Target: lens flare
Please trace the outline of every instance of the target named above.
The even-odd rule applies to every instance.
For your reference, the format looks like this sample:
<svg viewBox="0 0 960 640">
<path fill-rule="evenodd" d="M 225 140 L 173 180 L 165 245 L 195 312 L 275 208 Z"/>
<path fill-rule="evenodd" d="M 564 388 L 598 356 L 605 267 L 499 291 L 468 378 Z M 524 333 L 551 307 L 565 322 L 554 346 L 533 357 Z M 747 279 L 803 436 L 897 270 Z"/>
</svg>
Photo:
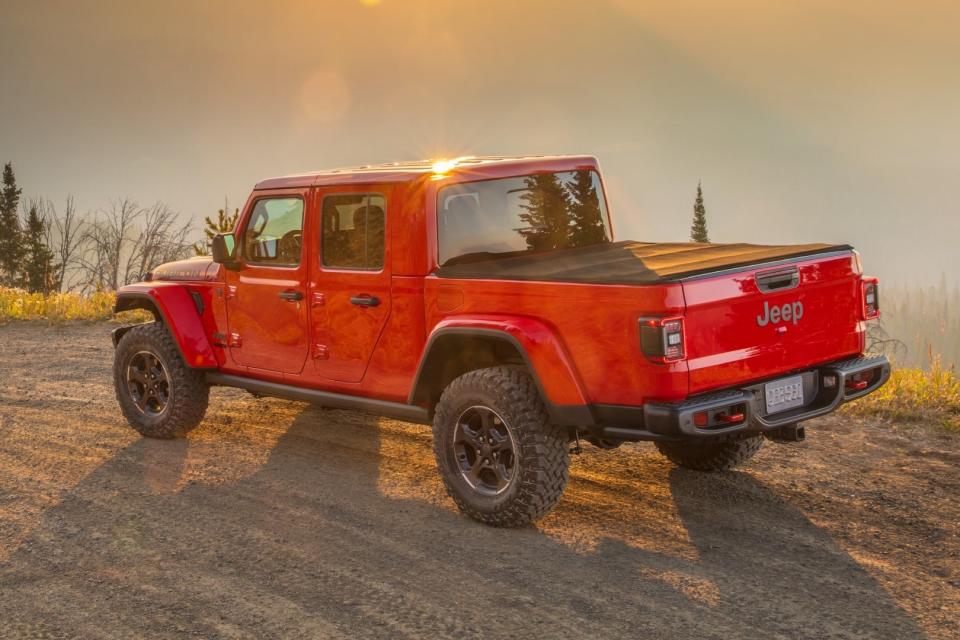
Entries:
<svg viewBox="0 0 960 640">
<path fill-rule="evenodd" d="M 438 174 L 445 174 L 452 170 L 456 166 L 457 162 L 455 159 L 442 159 L 434 162 L 432 168 L 433 173 Z"/>
<path fill-rule="evenodd" d="M 457 158 L 447 159 L 440 159 L 433 161 L 432 168 L 433 173 L 438 176 L 442 176 L 453 170 L 459 163 L 473 158 L 475 156 L 462 156 Z"/>
</svg>

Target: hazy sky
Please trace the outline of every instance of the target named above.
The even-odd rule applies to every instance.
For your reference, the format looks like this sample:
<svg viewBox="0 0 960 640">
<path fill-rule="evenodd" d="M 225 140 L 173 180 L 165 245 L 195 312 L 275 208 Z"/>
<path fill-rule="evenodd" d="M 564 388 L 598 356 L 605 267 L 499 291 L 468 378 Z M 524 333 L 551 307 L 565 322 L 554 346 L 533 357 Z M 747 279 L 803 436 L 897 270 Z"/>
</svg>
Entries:
<svg viewBox="0 0 960 640">
<path fill-rule="evenodd" d="M 889 280 L 960 280 L 960 3 L 930 0 L 907 2 L 828 1 L 558 0 L 372 0 L 243 2 L 0 0 L 0 161 L 13 161 L 26 195 L 46 195 L 59 203 L 71 192 L 82 210 L 103 207 L 111 197 L 131 196 L 145 203 L 160 199 L 196 219 L 221 207 L 225 196 L 238 206 L 258 179 L 322 167 L 461 154 L 591 153 L 598 156 L 605 171 L 618 237 L 670 241 L 688 237 L 696 181 L 702 180 L 713 241 L 792 242 L 829 241 L 854 243 L 862 252 L 867 270 Z"/>
</svg>

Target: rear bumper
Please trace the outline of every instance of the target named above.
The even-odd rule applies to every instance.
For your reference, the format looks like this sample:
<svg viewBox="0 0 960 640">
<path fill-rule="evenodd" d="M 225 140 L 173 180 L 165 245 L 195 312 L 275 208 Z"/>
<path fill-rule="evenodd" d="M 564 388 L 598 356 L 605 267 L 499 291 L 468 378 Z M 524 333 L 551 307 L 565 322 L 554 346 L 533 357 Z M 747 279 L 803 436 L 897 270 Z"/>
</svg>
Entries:
<svg viewBox="0 0 960 640">
<path fill-rule="evenodd" d="M 846 359 L 778 377 L 803 375 L 805 396 L 812 398 L 804 406 L 778 413 L 767 414 L 763 387 L 770 380 L 750 385 L 722 390 L 690 398 L 680 403 L 649 403 L 642 407 L 593 406 L 597 422 L 594 430 L 601 438 L 621 440 L 674 440 L 707 439 L 747 433 L 762 433 L 830 413 L 844 403 L 865 396 L 881 387 L 889 379 L 891 370 L 889 361 L 884 355 Z M 705 412 L 711 415 L 735 407 L 737 413 L 743 413 L 743 419 L 734 424 L 706 427 L 697 427 L 694 415 Z M 867 378 L 866 385 L 852 384 L 855 379 Z"/>
</svg>

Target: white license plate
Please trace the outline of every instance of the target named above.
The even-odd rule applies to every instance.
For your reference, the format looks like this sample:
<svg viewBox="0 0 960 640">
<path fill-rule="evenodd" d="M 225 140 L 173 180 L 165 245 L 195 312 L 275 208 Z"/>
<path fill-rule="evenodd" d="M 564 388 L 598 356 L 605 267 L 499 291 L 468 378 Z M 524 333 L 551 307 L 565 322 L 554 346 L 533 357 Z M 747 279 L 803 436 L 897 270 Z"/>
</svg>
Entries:
<svg viewBox="0 0 960 640">
<path fill-rule="evenodd" d="M 803 381 L 802 376 L 794 376 L 765 384 L 766 409 L 768 413 L 776 413 L 804 405 L 803 390 Z"/>
</svg>

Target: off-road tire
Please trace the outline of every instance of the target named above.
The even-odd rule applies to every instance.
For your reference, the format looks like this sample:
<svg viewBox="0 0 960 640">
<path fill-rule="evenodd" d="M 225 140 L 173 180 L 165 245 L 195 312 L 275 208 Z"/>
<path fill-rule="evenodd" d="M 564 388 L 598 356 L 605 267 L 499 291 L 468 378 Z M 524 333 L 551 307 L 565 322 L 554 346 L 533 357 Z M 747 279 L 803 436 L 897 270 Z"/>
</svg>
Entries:
<svg viewBox="0 0 960 640">
<path fill-rule="evenodd" d="M 732 441 L 713 443 L 663 442 L 655 443 L 659 451 L 672 462 L 678 466 L 694 470 L 708 472 L 717 472 L 730 470 L 752 458 L 762 447 L 764 443 L 764 436 L 758 435 Z"/>
<path fill-rule="evenodd" d="M 114 383 L 116 395 L 123 414 L 132 427 L 146 437 L 165 439 L 181 437 L 198 425 L 203 419 L 209 401 L 209 386 L 202 372 L 186 366 L 174 341 L 163 323 L 154 322 L 135 326 L 124 334 L 116 348 L 114 362 Z M 162 364 L 168 380 L 169 398 L 162 413 L 150 415 L 139 409 L 128 388 L 127 369 L 132 357 L 141 352 L 148 352 L 158 358 Z"/>
<path fill-rule="evenodd" d="M 433 423 L 434 451 L 438 468 L 447 492 L 463 513 L 483 523 L 499 527 L 517 527 L 541 517 L 550 511 L 560 499 L 568 479 L 569 454 L 567 430 L 550 424 L 545 406 L 531 376 L 522 367 L 502 366 L 471 371 L 455 379 L 444 391 L 436 407 Z M 485 495 L 469 485 L 463 476 L 457 462 L 453 441 L 458 419 L 469 407 L 486 407 L 500 416 L 508 429 L 514 446 L 516 471 L 513 479 L 500 495 Z"/>
</svg>

